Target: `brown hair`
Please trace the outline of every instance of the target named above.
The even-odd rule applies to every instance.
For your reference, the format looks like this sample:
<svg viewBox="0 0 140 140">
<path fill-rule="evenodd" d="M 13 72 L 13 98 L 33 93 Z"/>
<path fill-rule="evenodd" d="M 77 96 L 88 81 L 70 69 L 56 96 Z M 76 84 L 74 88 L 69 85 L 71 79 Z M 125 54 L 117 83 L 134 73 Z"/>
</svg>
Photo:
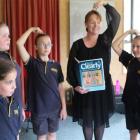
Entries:
<svg viewBox="0 0 140 140">
<path fill-rule="evenodd" d="M 88 22 L 89 18 L 93 15 L 95 15 L 93 14 L 97 15 L 97 18 L 98 16 L 101 22 L 102 18 L 98 11 L 94 10 L 92 10 L 88 12 L 85 16 L 85 23 Z"/>
<path fill-rule="evenodd" d="M 16 66 L 15 65 L 12 61 L 3 59 L 4 58 L 0 58 L 0 80 L 6 79 L 4 78 L 8 75 L 7 74 L 14 70 L 16 70 Z"/>
<path fill-rule="evenodd" d="M 40 38 L 45 36 L 50 37 L 48 34 L 44 33 L 41 33 L 37 35 L 35 39 L 35 45 L 37 45 L 37 43 Z"/>
</svg>

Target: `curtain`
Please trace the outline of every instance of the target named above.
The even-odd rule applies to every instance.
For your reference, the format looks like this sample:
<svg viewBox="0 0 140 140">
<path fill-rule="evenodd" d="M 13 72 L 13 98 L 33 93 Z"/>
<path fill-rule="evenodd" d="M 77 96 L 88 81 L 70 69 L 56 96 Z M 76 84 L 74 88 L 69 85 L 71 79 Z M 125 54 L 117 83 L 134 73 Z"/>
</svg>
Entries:
<svg viewBox="0 0 140 140">
<path fill-rule="evenodd" d="M 22 78 L 22 98 L 24 103 L 25 101 L 25 88 L 23 88 L 27 85 L 25 84 L 27 76 L 26 77 L 26 72 L 24 69 L 23 64 L 20 58 L 16 49 L 16 41 L 29 27 L 36 26 L 40 27 L 43 31 L 49 34 L 51 38 L 53 46 L 52 48 L 52 52 L 50 55 L 50 59 L 55 59 L 53 60 L 59 61 L 60 60 L 60 56 L 59 29 L 59 0 L 4 0 L 4 21 L 9 27 L 10 31 L 11 43 L 11 47 L 10 51 L 11 55 L 15 58 L 21 67 L 22 71 L 21 80 Z M 30 55 L 35 56 L 36 54 L 34 44 L 34 40 L 35 36 L 32 34 L 27 41 L 25 45 L 25 46 L 30 54 Z"/>
</svg>

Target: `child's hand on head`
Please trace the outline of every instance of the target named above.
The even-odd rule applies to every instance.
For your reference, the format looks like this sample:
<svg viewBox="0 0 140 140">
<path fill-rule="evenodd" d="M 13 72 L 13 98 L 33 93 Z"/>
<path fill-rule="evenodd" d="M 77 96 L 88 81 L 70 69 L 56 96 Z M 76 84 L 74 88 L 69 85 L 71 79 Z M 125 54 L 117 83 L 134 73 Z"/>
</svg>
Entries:
<svg viewBox="0 0 140 140">
<path fill-rule="evenodd" d="M 131 29 L 130 32 L 130 34 L 134 34 L 137 35 L 135 36 L 140 35 L 140 31 L 139 31 L 136 29 Z"/>
<path fill-rule="evenodd" d="M 136 30 L 135 33 L 136 36 L 140 35 L 140 31 Z"/>
<path fill-rule="evenodd" d="M 33 32 L 39 34 L 44 32 L 38 27 L 33 27 L 32 26 Z"/>
</svg>

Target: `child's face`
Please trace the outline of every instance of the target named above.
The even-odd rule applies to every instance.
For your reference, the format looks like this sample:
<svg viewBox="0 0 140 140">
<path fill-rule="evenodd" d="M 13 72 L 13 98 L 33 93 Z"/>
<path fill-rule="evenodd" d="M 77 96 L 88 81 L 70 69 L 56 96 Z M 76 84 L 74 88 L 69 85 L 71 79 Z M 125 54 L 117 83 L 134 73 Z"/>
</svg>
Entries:
<svg viewBox="0 0 140 140">
<path fill-rule="evenodd" d="M 41 37 L 38 39 L 37 46 L 36 48 L 39 55 L 40 56 L 48 56 L 50 54 L 52 46 L 50 38 L 48 36 L 45 36 Z"/>
<path fill-rule="evenodd" d="M 135 57 L 140 59 L 140 39 L 134 39 L 132 42 L 132 51 Z"/>
<path fill-rule="evenodd" d="M 0 28 L 0 51 L 5 51 L 9 50 L 10 44 L 9 32 L 9 28 L 7 26 L 3 26 L 1 27 Z"/>
<path fill-rule="evenodd" d="M 0 95 L 3 97 L 8 97 L 12 96 L 12 93 L 13 95 L 15 88 L 16 90 L 16 78 L 17 74 L 16 70 L 14 70 L 9 73 L 7 75 L 3 80 L 0 80 Z"/>
</svg>

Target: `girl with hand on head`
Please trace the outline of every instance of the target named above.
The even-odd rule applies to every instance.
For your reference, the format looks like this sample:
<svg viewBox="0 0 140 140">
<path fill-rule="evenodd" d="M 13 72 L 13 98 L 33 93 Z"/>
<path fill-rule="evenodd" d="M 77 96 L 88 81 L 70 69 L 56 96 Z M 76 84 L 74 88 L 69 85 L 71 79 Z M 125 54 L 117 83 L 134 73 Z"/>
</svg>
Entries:
<svg viewBox="0 0 140 140">
<path fill-rule="evenodd" d="M 124 33 L 115 40 L 112 45 L 113 50 L 117 53 L 119 57 L 119 61 L 127 68 L 127 76 L 125 85 L 122 97 L 122 101 L 123 101 L 125 106 L 125 110 L 126 126 L 130 133 L 130 140 L 138 140 L 138 130 L 140 133 L 140 108 L 139 110 L 140 104 L 140 32 L 137 30 L 132 29 L 130 30 L 129 30 Z M 134 39 L 131 42 L 131 49 L 133 54 L 131 54 L 123 50 L 120 46 L 121 44 L 128 35 L 135 35 Z"/>
</svg>

